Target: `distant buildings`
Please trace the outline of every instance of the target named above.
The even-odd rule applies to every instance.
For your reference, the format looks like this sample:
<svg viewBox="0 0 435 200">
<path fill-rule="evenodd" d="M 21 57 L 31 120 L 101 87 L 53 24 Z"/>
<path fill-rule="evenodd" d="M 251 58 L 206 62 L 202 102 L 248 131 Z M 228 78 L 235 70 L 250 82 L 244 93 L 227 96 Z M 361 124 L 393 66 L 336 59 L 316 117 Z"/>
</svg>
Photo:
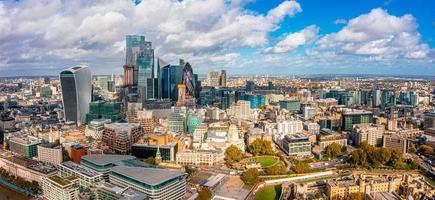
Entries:
<svg viewBox="0 0 435 200">
<path fill-rule="evenodd" d="M 296 100 L 284 100 L 279 102 L 280 109 L 285 109 L 292 112 L 296 111 L 300 111 L 301 105 L 300 107 L 300 102 Z"/>
<path fill-rule="evenodd" d="M 41 139 L 31 136 L 13 136 L 9 138 L 8 137 L 9 150 L 14 153 L 23 156 L 27 158 L 31 158 L 36 156 L 38 155 L 37 146 L 41 143 Z"/>
<path fill-rule="evenodd" d="M 91 102 L 92 80 L 90 68 L 86 66 L 77 66 L 65 70 L 60 73 L 60 80 L 62 91 L 62 98 L 64 113 L 64 117 L 65 121 L 74 121 L 79 125 L 84 124 L 86 119 L 86 115 L 89 111 L 89 103 Z"/>
<path fill-rule="evenodd" d="M 212 70 L 213 71 L 209 71 L 207 75 L 208 86 L 214 87 L 218 87 L 220 85 L 219 82 L 220 84 L 220 79 L 219 72 Z"/>
<path fill-rule="evenodd" d="M 185 150 L 181 152 L 178 152 L 176 156 L 177 156 L 176 160 L 177 164 L 188 165 L 206 165 L 211 166 L 216 164 L 221 163 L 224 161 L 224 154 L 222 151 L 216 150 Z"/>
</svg>

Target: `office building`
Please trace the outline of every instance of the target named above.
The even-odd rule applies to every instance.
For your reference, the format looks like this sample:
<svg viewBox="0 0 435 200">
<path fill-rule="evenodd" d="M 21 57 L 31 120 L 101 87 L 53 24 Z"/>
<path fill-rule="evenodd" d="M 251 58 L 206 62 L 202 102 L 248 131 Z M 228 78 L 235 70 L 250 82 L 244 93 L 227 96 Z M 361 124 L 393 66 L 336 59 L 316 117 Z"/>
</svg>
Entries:
<svg viewBox="0 0 435 200">
<path fill-rule="evenodd" d="M 255 90 L 256 86 L 254 82 L 252 81 L 246 81 L 246 85 L 245 90 L 249 92 L 251 92 Z"/>
<path fill-rule="evenodd" d="M 300 111 L 301 106 L 299 101 L 295 100 L 285 100 L 283 101 L 279 101 L 280 110 L 281 109 L 285 109 L 292 112 L 296 112 Z"/>
<path fill-rule="evenodd" d="M 161 169 L 153 168 L 133 167 L 121 166 L 117 166 L 112 169 L 112 173 L 108 176 L 111 183 L 122 186 L 131 188 L 138 191 L 145 193 L 149 199 L 171 199 L 175 200 L 182 199 L 186 192 L 186 175 L 184 172 Z"/>
<path fill-rule="evenodd" d="M 321 134 L 317 135 L 317 141 L 320 148 L 320 151 L 324 151 L 324 149 L 328 146 L 333 143 L 336 143 L 342 146 L 347 146 L 347 137 L 346 135 L 341 133 L 335 132 L 329 129 L 321 129 Z"/>
<path fill-rule="evenodd" d="M 60 74 L 60 80 L 62 91 L 62 100 L 64 112 L 64 121 L 74 121 L 79 126 L 84 123 L 85 123 L 86 115 L 89 111 L 89 103 L 91 102 L 92 84 L 91 80 L 92 80 L 90 68 L 86 66 L 77 66 L 62 71 Z"/>
<path fill-rule="evenodd" d="M 37 146 L 38 156 L 38 161 L 49 163 L 56 165 L 61 164 L 59 163 L 63 162 L 63 149 L 61 145 L 53 144 L 41 144 Z"/>
<path fill-rule="evenodd" d="M 109 148 L 112 151 L 119 154 L 127 154 L 131 152 L 131 146 L 138 141 L 141 136 L 143 136 L 143 132 L 141 127 L 139 123 L 115 123 L 111 124 L 105 124 L 103 133 L 102 140 Z"/>
<path fill-rule="evenodd" d="M 113 167 L 119 165 L 126 165 L 130 164 L 135 161 L 136 157 L 128 155 L 106 154 L 103 154 L 99 155 L 87 155 L 82 157 L 80 164 L 97 172 L 101 173 L 105 181 L 108 181 L 110 172 Z"/>
<path fill-rule="evenodd" d="M 227 81 L 227 77 L 226 70 L 221 70 L 221 73 L 219 79 L 219 86 L 222 87 L 226 87 Z"/>
<path fill-rule="evenodd" d="M 53 176 L 48 176 L 43 178 L 42 185 L 42 189 L 43 195 L 42 195 L 45 199 L 54 200 L 75 200 L 79 199 L 79 193 L 78 180 L 75 176 L 71 176 L 64 178 L 57 175 L 51 175 Z"/>
<path fill-rule="evenodd" d="M 104 124 L 108 124 L 112 122 L 111 121 L 110 119 L 95 119 L 91 121 L 90 121 L 87 126 L 85 130 L 85 136 L 91 137 L 94 139 L 99 140 L 103 137 L 102 136 L 104 129 Z"/>
<path fill-rule="evenodd" d="M 428 112 L 424 114 L 424 129 L 425 133 L 433 135 L 435 135 L 435 112 Z"/>
<path fill-rule="evenodd" d="M 95 187 L 99 182 L 103 180 L 103 174 L 100 173 L 92 169 L 79 164 L 77 164 L 71 161 L 67 161 L 62 163 L 58 165 L 58 175 L 63 178 L 68 177 L 76 177 L 78 186 L 81 189 L 88 189 L 92 187 Z"/>
<path fill-rule="evenodd" d="M 316 135 L 320 133 L 320 128 L 321 128 L 319 124 L 313 122 L 307 121 L 303 123 L 303 125 L 304 129 L 308 131 L 309 134 L 313 134 Z"/>
<path fill-rule="evenodd" d="M 31 158 L 36 156 L 38 155 L 37 146 L 41 143 L 41 139 L 31 136 L 13 136 L 8 138 L 9 150 L 15 154 L 17 154 L 23 156 L 27 158 Z"/>
<path fill-rule="evenodd" d="M 185 117 L 182 115 L 174 112 L 174 113 L 171 114 L 168 120 L 168 131 L 172 133 L 184 133 L 186 129 Z"/>
<path fill-rule="evenodd" d="M 407 153 L 408 146 L 408 142 L 407 137 L 396 134 L 385 134 L 383 137 L 383 147 L 390 149 L 394 149 L 398 150 L 402 153 L 404 154 Z"/>
<path fill-rule="evenodd" d="M 158 151 L 160 152 L 161 159 L 164 161 L 173 162 L 175 162 L 177 151 L 178 153 L 178 144 L 173 142 L 171 142 L 164 145 L 157 145 L 141 144 L 137 143 L 133 145 L 132 146 L 132 155 L 137 157 L 138 158 L 145 159 L 151 157 L 155 157 Z"/>
<path fill-rule="evenodd" d="M 97 191 L 95 197 L 96 199 L 109 200 L 140 200 L 147 199 L 148 196 L 144 193 L 137 191 L 127 187 L 121 186 L 116 185 L 108 182 L 101 182 L 95 187 L 97 187 Z"/>
<path fill-rule="evenodd" d="M 282 144 L 282 148 L 286 153 L 287 155 L 294 156 L 307 156 L 311 155 L 311 143 L 309 140 L 309 138 L 303 135 L 299 134 L 295 134 L 293 135 L 285 135 L 281 142 Z"/>
<path fill-rule="evenodd" d="M 186 87 L 186 95 L 191 96 L 189 97 L 194 97 L 195 95 L 195 81 L 193 75 L 193 70 L 189 62 L 187 62 L 184 67 L 183 70 L 183 83 Z"/>
<path fill-rule="evenodd" d="M 171 96 L 171 79 L 170 77 L 171 67 L 169 64 L 164 66 L 161 69 L 161 74 L 160 78 L 161 80 L 161 98 L 164 99 L 169 99 Z"/>
<path fill-rule="evenodd" d="M 208 86 L 214 87 L 218 87 L 220 84 L 219 85 L 220 79 L 219 72 L 212 70 L 208 72 L 207 76 Z"/>
<path fill-rule="evenodd" d="M 141 110 L 143 111 L 137 111 L 137 117 L 135 122 L 139 123 L 143 130 L 144 134 L 152 134 L 154 131 L 154 126 L 153 111 Z"/>
<path fill-rule="evenodd" d="M 191 112 L 189 112 L 187 118 L 187 129 L 188 133 L 192 135 L 199 124 L 203 122 L 203 118 L 199 115 Z"/>
<path fill-rule="evenodd" d="M 302 133 L 303 129 L 303 122 L 299 120 L 285 120 L 287 121 L 282 121 L 277 123 L 277 129 L 278 133 L 287 134 L 291 134 Z"/>
<path fill-rule="evenodd" d="M 124 116 L 122 112 L 122 103 L 120 102 L 112 102 L 98 101 L 94 101 L 96 102 L 91 102 L 89 106 L 89 113 L 86 114 L 86 124 L 89 124 L 92 120 L 97 119 L 109 119 L 113 122 L 116 122 L 121 120 L 125 117 Z"/>
<path fill-rule="evenodd" d="M 345 131 L 350 131 L 353 129 L 353 125 L 358 124 L 364 124 L 373 123 L 373 113 L 369 111 L 360 110 L 356 111 L 352 110 L 353 111 L 347 111 L 342 114 L 342 130 Z"/>
<path fill-rule="evenodd" d="M 224 162 L 224 154 L 222 151 L 218 150 L 185 150 L 176 154 L 176 160 L 177 164 L 185 165 L 210 166 L 220 163 Z"/>
</svg>

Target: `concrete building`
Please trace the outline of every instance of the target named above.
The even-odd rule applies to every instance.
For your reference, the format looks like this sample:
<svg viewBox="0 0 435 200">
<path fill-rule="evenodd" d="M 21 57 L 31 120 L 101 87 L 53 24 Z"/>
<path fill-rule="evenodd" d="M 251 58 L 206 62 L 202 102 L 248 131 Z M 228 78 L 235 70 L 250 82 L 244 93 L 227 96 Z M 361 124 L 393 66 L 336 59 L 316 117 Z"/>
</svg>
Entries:
<svg viewBox="0 0 435 200">
<path fill-rule="evenodd" d="M 28 136 L 16 135 L 8 138 L 9 150 L 14 153 L 19 155 L 24 156 L 27 158 L 31 158 L 37 156 L 37 146 L 41 143 L 41 139 L 37 138 L 38 137 Z"/>
<path fill-rule="evenodd" d="M 177 164 L 186 165 L 207 165 L 211 166 L 224 161 L 224 154 L 222 151 L 216 150 L 199 150 L 195 151 L 191 150 L 185 150 L 181 152 L 178 152 L 176 156 L 176 160 Z"/>
<path fill-rule="evenodd" d="M 353 126 L 352 134 L 354 138 L 354 144 L 355 146 L 359 146 L 362 142 L 366 142 L 371 145 L 374 146 L 382 146 L 383 142 L 383 135 L 385 130 L 385 126 L 384 125 L 370 124 L 358 124 Z"/>
<path fill-rule="evenodd" d="M 305 136 L 301 134 L 296 134 L 294 135 L 285 135 L 281 142 L 283 150 L 285 151 L 287 155 L 298 156 L 306 156 L 311 155 L 311 144 L 308 137 Z"/>
<path fill-rule="evenodd" d="M 383 136 L 383 147 L 391 149 L 396 149 L 403 153 L 407 153 L 408 145 L 408 141 L 406 137 L 395 134 L 387 134 Z"/>
<path fill-rule="evenodd" d="M 91 121 L 90 121 L 85 130 L 85 136 L 88 136 L 94 138 L 92 139 L 101 140 L 102 138 L 102 137 L 104 129 L 104 124 L 108 124 L 112 122 L 111 121 L 110 119 L 95 119 Z"/>
<path fill-rule="evenodd" d="M 373 113 L 369 111 L 359 110 L 353 110 L 349 111 L 345 111 L 342 115 L 342 130 L 345 131 L 352 131 L 353 127 L 353 125 L 358 124 L 364 124 L 373 123 Z"/>
<path fill-rule="evenodd" d="M 79 193 L 78 180 L 76 177 L 72 176 L 64 178 L 57 175 L 53 175 L 53 176 L 44 177 L 42 183 L 42 187 L 43 195 L 42 195 L 45 199 L 54 200 L 78 200 L 79 198 Z"/>
<path fill-rule="evenodd" d="M 57 165 L 63 162 L 63 149 L 61 145 L 53 144 L 41 144 L 37 146 L 38 158 L 39 161 L 49 163 L 56 165 Z"/>
<path fill-rule="evenodd" d="M 299 120 L 285 120 L 287 121 L 282 121 L 277 123 L 277 129 L 278 133 L 287 134 L 291 134 L 302 133 L 303 129 L 303 122 Z"/>
<path fill-rule="evenodd" d="M 319 144 L 320 150 L 321 151 L 322 151 L 328 146 L 333 143 L 336 143 L 342 146 L 346 146 L 347 144 L 347 136 L 343 134 L 336 132 L 333 131 L 329 129 L 321 129 L 321 134 L 317 136 L 318 146 Z"/>
<path fill-rule="evenodd" d="M 77 178 L 77 183 L 79 188 L 82 189 L 86 189 L 92 187 L 93 187 L 103 180 L 103 174 L 82 165 L 77 164 L 71 161 L 67 161 L 62 163 L 58 165 L 58 175 L 64 178 L 66 177 L 70 177 L 72 176 Z"/>
</svg>

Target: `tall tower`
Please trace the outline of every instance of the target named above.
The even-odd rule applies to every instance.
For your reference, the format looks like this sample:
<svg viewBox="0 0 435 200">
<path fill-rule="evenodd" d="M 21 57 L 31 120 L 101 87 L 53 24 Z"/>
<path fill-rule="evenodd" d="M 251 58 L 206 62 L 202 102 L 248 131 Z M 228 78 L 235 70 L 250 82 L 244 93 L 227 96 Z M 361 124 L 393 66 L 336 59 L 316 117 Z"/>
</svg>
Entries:
<svg viewBox="0 0 435 200">
<path fill-rule="evenodd" d="M 193 75 L 193 71 L 191 65 L 187 62 L 184 67 L 183 70 L 183 83 L 186 87 L 186 91 L 188 96 L 193 97 L 195 93 L 195 83 Z"/>
<path fill-rule="evenodd" d="M 227 79 L 226 70 L 221 70 L 221 73 L 219 79 L 219 85 L 222 87 L 226 87 L 226 83 Z"/>
<path fill-rule="evenodd" d="M 89 103 L 91 102 L 92 90 L 92 81 L 91 72 L 88 66 L 77 66 L 62 71 L 60 74 L 60 78 L 62 93 L 62 99 L 64 114 L 65 121 L 74 121 L 79 126 L 85 122 L 85 117 L 89 110 Z"/>
</svg>

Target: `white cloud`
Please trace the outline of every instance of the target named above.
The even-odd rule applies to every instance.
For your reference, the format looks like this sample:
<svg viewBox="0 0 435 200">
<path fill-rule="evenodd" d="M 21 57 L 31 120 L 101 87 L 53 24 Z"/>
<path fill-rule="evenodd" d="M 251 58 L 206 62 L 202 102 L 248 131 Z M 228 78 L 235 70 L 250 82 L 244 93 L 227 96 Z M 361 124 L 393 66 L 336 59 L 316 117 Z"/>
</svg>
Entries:
<svg viewBox="0 0 435 200">
<path fill-rule="evenodd" d="M 282 53 L 294 50 L 295 49 L 300 46 L 311 43 L 317 38 L 317 35 L 319 31 L 319 27 L 315 25 L 311 25 L 297 32 L 289 34 L 282 40 L 277 43 L 274 47 L 269 47 L 267 48 L 262 52 L 267 53 Z"/>
<path fill-rule="evenodd" d="M 347 20 L 343 19 L 336 19 L 334 22 L 334 24 L 346 24 L 347 22 Z"/>
<path fill-rule="evenodd" d="M 368 13 L 350 20 L 344 28 L 335 33 L 328 34 L 319 40 L 319 47 L 325 49 L 334 49 L 340 53 L 375 57 L 380 60 L 385 59 L 418 59 L 427 58 L 430 50 L 427 44 L 421 42 L 421 36 L 417 29 L 418 25 L 415 19 L 412 15 L 408 14 L 399 17 L 391 15 L 385 10 L 377 8 Z"/>
<path fill-rule="evenodd" d="M 0 2 L 0 61 L 6 62 L 11 66 L 41 66 L 49 62 L 54 65 L 65 66 L 70 61 L 90 61 L 94 63 L 107 60 L 117 60 L 121 63 L 123 59 L 123 52 L 124 38 L 126 34 L 144 34 L 148 40 L 152 41 L 157 53 L 162 57 L 173 54 L 186 56 L 186 60 L 203 57 L 203 61 L 220 62 L 230 61 L 239 55 L 230 50 L 241 47 L 255 47 L 267 44 L 269 40 L 269 33 L 279 28 L 281 22 L 287 17 L 291 17 L 302 11 L 301 6 L 295 1 L 285 1 L 265 14 L 260 14 L 245 10 L 242 6 L 250 0 L 187 0 L 183 1 L 171 0 L 144 0 L 136 7 L 132 1 L 106 0 L 89 1 L 85 0 L 70 1 L 52 0 L 33 1 L 27 0 L 13 2 Z"/>
</svg>

